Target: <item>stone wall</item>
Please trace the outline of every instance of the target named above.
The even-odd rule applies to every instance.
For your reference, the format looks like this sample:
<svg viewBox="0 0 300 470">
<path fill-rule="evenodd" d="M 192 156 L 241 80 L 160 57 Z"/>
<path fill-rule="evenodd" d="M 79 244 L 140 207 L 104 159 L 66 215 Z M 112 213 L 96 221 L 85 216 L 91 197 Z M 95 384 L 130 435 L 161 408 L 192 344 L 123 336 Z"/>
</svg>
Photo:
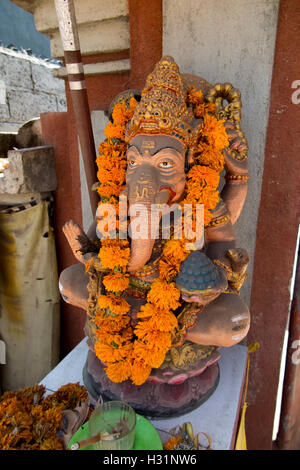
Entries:
<svg viewBox="0 0 300 470">
<path fill-rule="evenodd" d="M 58 67 L 43 60 L 38 59 L 21 52 L 16 52 L 9 49 L 0 48 L 0 132 L 17 132 L 18 128 L 25 122 L 33 118 L 39 117 L 41 113 L 60 111 L 66 111 L 65 85 L 63 80 L 59 79 L 53 77 L 53 70 Z"/>
</svg>

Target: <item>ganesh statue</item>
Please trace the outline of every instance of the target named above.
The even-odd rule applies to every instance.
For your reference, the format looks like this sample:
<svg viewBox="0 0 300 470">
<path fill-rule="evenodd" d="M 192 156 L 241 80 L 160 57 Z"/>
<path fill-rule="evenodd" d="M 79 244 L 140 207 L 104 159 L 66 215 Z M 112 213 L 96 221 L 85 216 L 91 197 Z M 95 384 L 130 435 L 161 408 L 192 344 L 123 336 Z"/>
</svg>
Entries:
<svg viewBox="0 0 300 470">
<path fill-rule="evenodd" d="M 229 83 L 212 85 L 200 77 L 181 73 L 173 58 L 165 55 L 147 78 L 143 91 L 127 90 L 116 97 L 109 110 L 110 120 L 105 130 L 106 140 L 100 144 L 97 160 L 98 180 L 93 189 L 99 193 L 99 203 L 94 222 L 87 234 L 72 221 L 66 223 L 63 230 L 78 263 L 64 270 L 60 276 L 60 290 L 64 300 L 87 311 L 85 332 L 88 337 L 89 350 L 82 379 L 93 398 L 127 401 L 138 413 L 157 418 L 177 416 L 193 410 L 209 398 L 218 385 L 220 349 L 238 344 L 247 334 L 250 323 L 250 313 L 239 293 L 245 279 L 249 258 L 246 250 L 236 247 L 234 225 L 241 213 L 246 196 L 248 179 L 247 142 L 241 129 L 241 93 Z"/>
</svg>

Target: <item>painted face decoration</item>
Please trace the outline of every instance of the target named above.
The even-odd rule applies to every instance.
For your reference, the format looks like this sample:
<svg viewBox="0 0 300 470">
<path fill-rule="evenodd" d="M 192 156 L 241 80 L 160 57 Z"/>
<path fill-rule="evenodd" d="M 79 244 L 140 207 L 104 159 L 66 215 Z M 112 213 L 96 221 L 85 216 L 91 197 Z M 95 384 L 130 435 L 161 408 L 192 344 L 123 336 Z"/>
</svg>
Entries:
<svg viewBox="0 0 300 470">
<path fill-rule="evenodd" d="M 175 202 L 179 200 L 183 193 L 185 186 L 185 148 L 183 144 L 176 139 L 168 136 L 156 136 L 138 135 L 132 139 L 127 151 L 127 168 L 126 181 L 132 197 L 137 199 L 152 198 L 154 194 L 163 189 L 168 189 L 170 192 L 170 202 Z"/>
</svg>

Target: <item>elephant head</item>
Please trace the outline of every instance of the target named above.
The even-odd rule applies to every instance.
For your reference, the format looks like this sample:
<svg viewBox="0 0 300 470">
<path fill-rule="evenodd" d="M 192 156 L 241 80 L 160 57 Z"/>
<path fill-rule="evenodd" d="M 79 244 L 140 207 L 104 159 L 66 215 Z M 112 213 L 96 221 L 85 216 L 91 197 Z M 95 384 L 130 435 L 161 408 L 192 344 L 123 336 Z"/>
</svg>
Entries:
<svg viewBox="0 0 300 470">
<path fill-rule="evenodd" d="M 184 193 L 186 177 L 185 173 L 186 163 L 192 164 L 194 148 L 203 124 L 203 118 L 197 118 L 187 99 L 188 84 L 193 76 L 186 77 L 184 81 L 177 65 L 172 57 L 166 56 L 161 59 L 153 71 L 147 78 L 146 83 L 132 117 L 126 127 L 125 140 L 128 145 L 127 152 L 126 194 L 128 197 L 130 221 L 134 222 L 135 215 L 131 213 L 131 208 L 138 203 L 143 206 L 143 219 L 141 224 L 148 228 L 148 235 L 138 238 L 132 236 L 131 249 L 131 257 L 128 267 L 129 272 L 137 271 L 142 268 L 150 258 L 155 240 L 153 236 L 151 210 L 152 205 L 179 202 Z M 209 84 L 200 78 L 199 89 L 208 91 Z M 238 190 L 235 199 L 240 195 Z M 235 133 L 232 138 L 236 137 Z"/>
<path fill-rule="evenodd" d="M 185 186 L 185 146 L 176 139 L 169 136 L 159 135 L 154 136 L 144 135 L 138 135 L 132 139 L 127 151 L 127 170 L 126 177 L 127 191 L 129 206 L 129 214 L 131 213 L 130 209 L 136 204 L 143 204 L 142 221 L 142 225 L 148 228 L 148 234 L 147 238 L 139 238 L 133 237 L 131 244 L 131 257 L 128 268 L 129 271 L 135 271 L 143 267 L 149 259 L 151 255 L 155 239 L 151 237 L 152 229 L 151 207 L 155 204 L 168 204 L 176 202 L 182 197 Z M 131 215 L 131 222 L 133 222 L 135 216 Z"/>
</svg>

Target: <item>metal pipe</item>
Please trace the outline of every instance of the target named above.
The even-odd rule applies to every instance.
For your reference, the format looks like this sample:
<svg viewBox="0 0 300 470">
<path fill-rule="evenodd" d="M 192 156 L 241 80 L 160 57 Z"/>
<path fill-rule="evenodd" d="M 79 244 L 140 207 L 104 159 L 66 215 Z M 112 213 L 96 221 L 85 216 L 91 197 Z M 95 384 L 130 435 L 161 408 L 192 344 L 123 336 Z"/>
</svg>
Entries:
<svg viewBox="0 0 300 470">
<path fill-rule="evenodd" d="M 97 180 L 96 174 L 96 154 L 90 112 L 87 93 L 78 33 L 76 21 L 75 10 L 73 0 L 55 0 L 55 7 L 59 25 L 59 29 L 64 51 L 65 63 L 67 71 L 70 90 L 79 138 L 81 150 L 87 182 L 90 202 L 92 213 L 95 214 L 98 204 L 99 198 L 97 192 L 91 190 L 93 185 Z"/>
</svg>

